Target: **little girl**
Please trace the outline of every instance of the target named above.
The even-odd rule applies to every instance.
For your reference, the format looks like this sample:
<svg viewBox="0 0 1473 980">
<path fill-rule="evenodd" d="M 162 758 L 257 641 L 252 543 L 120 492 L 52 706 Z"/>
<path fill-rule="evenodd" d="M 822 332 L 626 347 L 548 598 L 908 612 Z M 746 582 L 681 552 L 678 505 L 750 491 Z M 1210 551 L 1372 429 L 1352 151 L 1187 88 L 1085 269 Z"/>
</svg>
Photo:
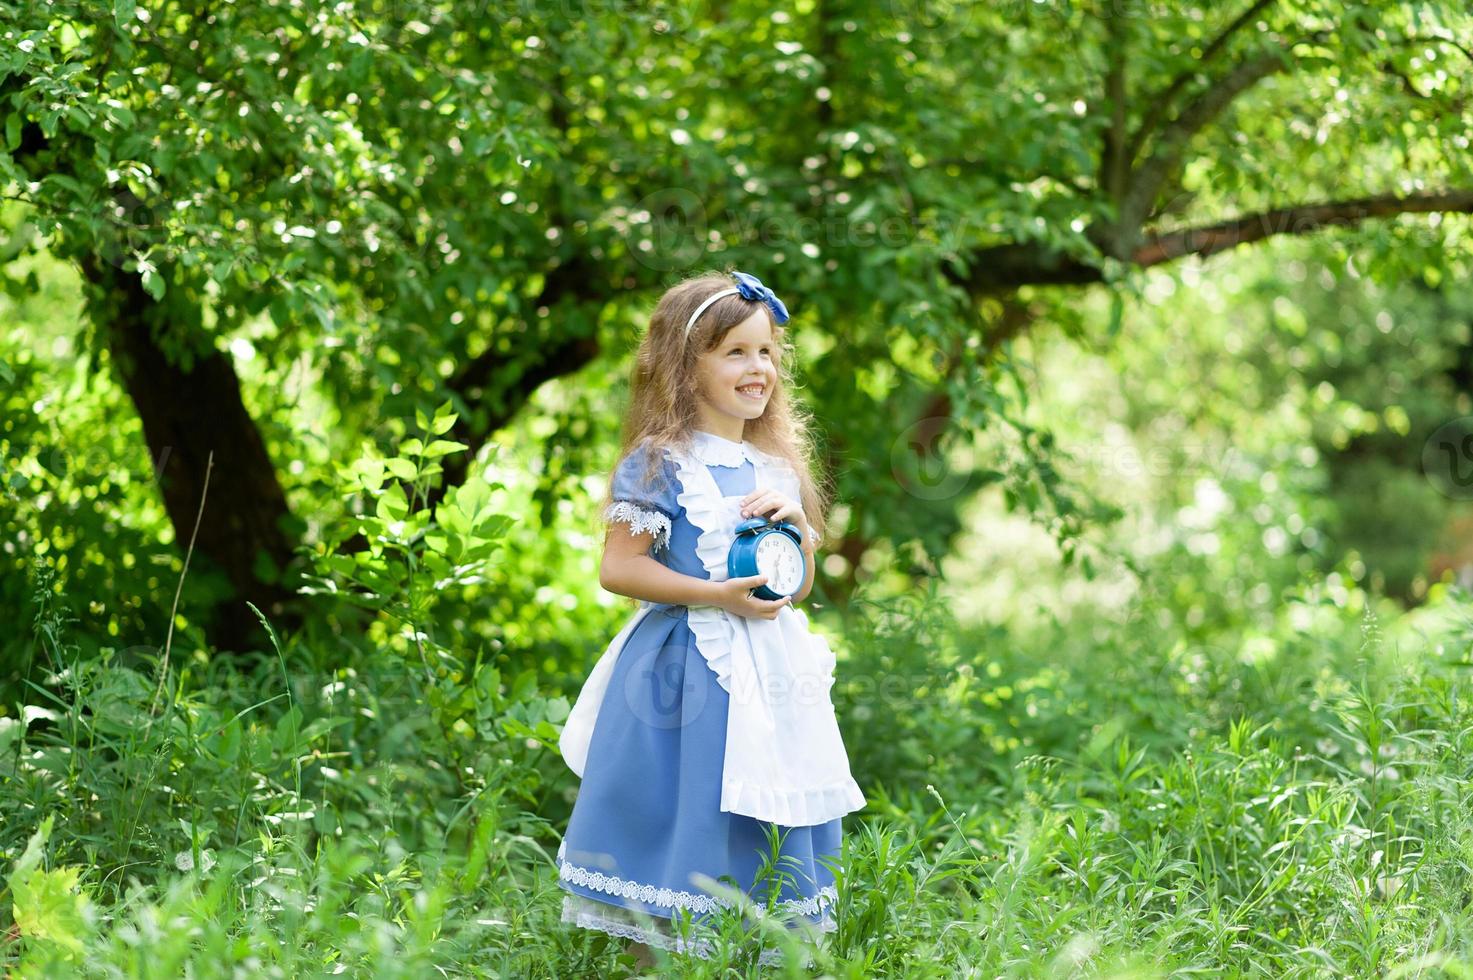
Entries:
<svg viewBox="0 0 1473 980">
<path fill-rule="evenodd" d="M 794 604 L 809 595 L 824 524 L 823 500 L 810 472 L 805 420 L 785 391 L 784 304 L 756 278 L 741 272 L 700 274 L 669 289 L 658 302 L 635 362 L 622 450 L 602 512 L 609 527 L 599 576 L 604 589 L 640 600 L 640 607 L 598 659 L 560 736 L 561 755 L 583 781 L 556 861 L 565 895 L 561 920 L 630 939 L 637 959 L 650 966 L 650 946 L 709 957 L 709 939 L 682 939 L 670 919 L 687 917 L 698 927 L 730 902 L 701 883 L 721 879 L 764 904 L 774 879 L 756 889 L 772 829 L 781 841 L 776 909 L 824 932 L 836 927 L 829 907 L 837 898 L 834 875 L 823 859 L 838 862 L 842 816 L 866 804 L 852 777 L 830 699 L 835 655 Z M 769 601 L 752 593 L 766 576 L 728 577 L 727 559 L 737 524 L 754 517 L 793 524 L 802 534 L 805 577 L 798 593 Z"/>
</svg>

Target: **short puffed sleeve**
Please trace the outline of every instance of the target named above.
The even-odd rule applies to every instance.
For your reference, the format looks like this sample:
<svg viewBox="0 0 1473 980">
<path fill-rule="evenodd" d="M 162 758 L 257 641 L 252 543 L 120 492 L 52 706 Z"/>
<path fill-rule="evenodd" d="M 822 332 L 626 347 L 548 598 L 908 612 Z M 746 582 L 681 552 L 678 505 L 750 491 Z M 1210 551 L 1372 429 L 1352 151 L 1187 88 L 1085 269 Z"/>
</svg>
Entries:
<svg viewBox="0 0 1473 980">
<path fill-rule="evenodd" d="M 612 479 L 611 503 L 603 515 L 608 522 L 628 522 L 632 533 L 651 532 L 656 536 L 653 547 L 657 549 L 668 546 L 672 523 L 678 514 L 679 506 L 676 501 L 678 490 L 674 467 L 662 453 L 650 479 L 646 479 L 647 463 L 651 450 L 647 442 L 635 448 L 619 462 Z"/>
</svg>

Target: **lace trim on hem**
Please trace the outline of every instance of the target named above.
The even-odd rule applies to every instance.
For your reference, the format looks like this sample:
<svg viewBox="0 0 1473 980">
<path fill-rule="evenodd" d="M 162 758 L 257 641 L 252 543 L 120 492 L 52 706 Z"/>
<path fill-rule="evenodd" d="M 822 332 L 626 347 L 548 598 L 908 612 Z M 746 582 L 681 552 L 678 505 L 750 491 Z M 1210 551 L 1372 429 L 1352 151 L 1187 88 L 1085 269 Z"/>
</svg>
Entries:
<svg viewBox="0 0 1473 980">
<path fill-rule="evenodd" d="M 565 858 L 566 840 L 560 844 L 556 862 L 560 879 L 597 891 L 668 909 L 687 908 L 697 913 L 712 913 L 731 906 L 730 902 L 719 896 L 661 887 L 624 879 L 567 862 Z M 825 913 L 827 906 L 836 902 L 838 898 L 836 885 L 825 885 L 813 896 L 802 899 L 784 899 L 774 904 L 779 911 L 796 911 L 804 915 L 817 915 Z"/>
<path fill-rule="evenodd" d="M 678 934 L 670 935 L 657 926 L 642 926 L 590 907 L 599 904 L 570 894 L 563 899 L 561 922 L 631 940 L 679 954 L 691 954 L 707 960 L 714 958 L 713 945 L 709 939 L 701 938 L 689 941 Z M 782 951 L 774 948 L 761 951 L 758 957 L 758 965 L 779 965 L 782 961 Z M 804 968 L 812 967 L 812 958 L 808 957 Z"/>
<path fill-rule="evenodd" d="M 605 512 L 605 519 L 612 522 L 626 522 L 630 524 L 632 533 L 653 532 L 656 537 L 652 548 L 657 549 L 668 546 L 671 529 L 670 519 L 663 513 L 642 507 L 630 501 L 619 501 L 610 505 Z"/>
</svg>

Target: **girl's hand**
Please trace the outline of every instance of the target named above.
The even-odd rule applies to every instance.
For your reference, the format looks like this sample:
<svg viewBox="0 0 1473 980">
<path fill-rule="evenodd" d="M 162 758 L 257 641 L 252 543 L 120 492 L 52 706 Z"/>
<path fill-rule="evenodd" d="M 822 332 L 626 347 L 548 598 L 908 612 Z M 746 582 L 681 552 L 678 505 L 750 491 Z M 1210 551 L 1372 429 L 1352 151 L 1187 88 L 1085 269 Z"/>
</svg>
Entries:
<svg viewBox="0 0 1473 980">
<path fill-rule="evenodd" d="M 800 504 L 779 491 L 768 489 L 758 489 L 744 496 L 740 502 L 742 517 L 763 516 L 774 524 L 785 519 L 798 528 L 804 541 L 808 541 L 809 527 Z"/>
<path fill-rule="evenodd" d="M 712 604 L 738 615 L 752 618 L 775 619 L 783 608 L 791 605 L 791 595 L 777 600 L 763 600 L 752 595 L 750 590 L 767 582 L 767 575 L 732 578 L 714 583 L 715 588 Z"/>
</svg>

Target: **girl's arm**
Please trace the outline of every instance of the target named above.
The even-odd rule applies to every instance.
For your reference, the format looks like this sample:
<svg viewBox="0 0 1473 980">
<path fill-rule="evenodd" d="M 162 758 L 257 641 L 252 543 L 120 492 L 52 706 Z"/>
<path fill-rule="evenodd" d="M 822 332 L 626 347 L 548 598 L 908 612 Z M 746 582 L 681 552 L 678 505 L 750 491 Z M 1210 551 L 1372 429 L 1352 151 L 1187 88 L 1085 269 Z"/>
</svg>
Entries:
<svg viewBox="0 0 1473 980">
<path fill-rule="evenodd" d="M 803 542 L 802 547 L 805 565 L 805 579 L 803 587 L 793 597 L 794 604 L 806 598 L 812 589 L 815 579 L 815 559 L 817 547 L 805 523 L 802 530 Z"/>
<path fill-rule="evenodd" d="M 651 557 L 647 553 L 656 539 L 653 531 L 631 533 L 629 525 L 617 522 L 609 528 L 600 569 L 599 585 L 609 592 L 640 600 L 679 605 L 715 605 L 718 583 L 677 572 Z"/>
</svg>

